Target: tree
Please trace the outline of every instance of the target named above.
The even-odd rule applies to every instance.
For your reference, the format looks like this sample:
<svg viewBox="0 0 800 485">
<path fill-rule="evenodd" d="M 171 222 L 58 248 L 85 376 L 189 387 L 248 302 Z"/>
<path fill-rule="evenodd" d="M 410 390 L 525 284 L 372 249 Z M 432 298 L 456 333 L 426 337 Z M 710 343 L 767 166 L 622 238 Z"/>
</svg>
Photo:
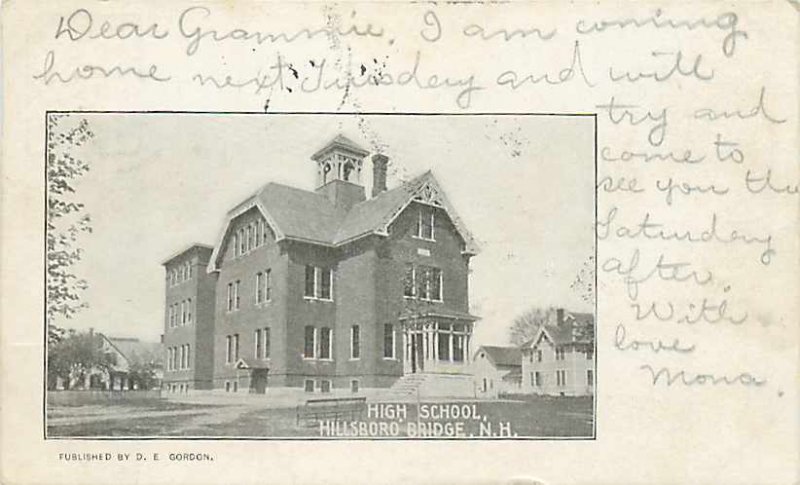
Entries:
<svg viewBox="0 0 800 485">
<path fill-rule="evenodd" d="M 129 364 L 128 375 L 131 380 L 138 383 L 138 389 L 145 390 L 153 389 L 157 383 L 156 371 L 161 367 L 158 351 L 154 350 L 152 351 L 144 351 L 133 353 L 129 358 Z"/>
<path fill-rule="evenodd" d="M 75 200 L 75 182 L 88 172 L 89 164 L 74 155 L 74 150 L 94 137 L 86 118 L 76 122 L 68 115 L 48 115 L 47 124 L 47 153 L 46 176 L 47 205 L 46 228 L 47 274 L 46 280 L 47 294 L 46 319 L 48 331 L 48 343 L 56 343 L 65 337 L 65 331 L 55 324 L 54 319 L 57 315 L 69 319 L 88 304 L 81 300 L 81 294 L 87 287 L 87 282 L 74 274 L 73 267 L 82 258 L 82 250 L 78 244 L 79 234 L 91 232 L 90 217 L 85 211 L 84 204 Z"/>
<path fill-rule="evenodd" d="M 98 371 L 106 373 L 116 365 L 116 359 L 114 354 L 104 352 L 102 337 L 91 332 L 79 332 L 72 329 L 65 331 L 61 339 L 48 346 L 48 389 L 54 389 L 59 378 L 63 380 L 66 386 L 70 387 L 72 382 L 81 383 L 85 382 L 86 376 Z"/>
<path fill-rule="evenodd" d="M 594 305 L 595 299 L 595 259 L 594 255 L 590 255 L 584 263 L 570 286 L 571 289 L 576 292 L 581 299 L 585 302 Z"/>
<path fill-rule="evenodd" d="M 509 331 L 509 339 L 512 345 L 519 346 L 534 337 L 536 333 L 543 325 L 555 322 L 555 314 L 556 310 L 552 307 L 540 308 L 542 307 L 533 307 L 515 318 Z"/>
</svg>

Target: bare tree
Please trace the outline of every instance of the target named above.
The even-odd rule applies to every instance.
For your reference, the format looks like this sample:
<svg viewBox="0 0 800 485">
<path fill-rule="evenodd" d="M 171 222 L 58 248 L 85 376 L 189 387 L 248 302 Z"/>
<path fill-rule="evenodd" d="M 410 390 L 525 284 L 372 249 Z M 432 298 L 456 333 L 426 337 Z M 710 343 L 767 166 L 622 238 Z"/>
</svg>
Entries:
<svg viewBox="0 0 800 485">
<path fill-rule="evenodd" d="M 512 345 L 519 346 L 534 337 L 536 333 L 543 325 L 555 322 L 555 316 L 556 310 L 552 307 L 533 307 L 515 318 L 509 330 L 509 339 Z"/>
<path fill-rule="evenodd" d="M 64 331 L 54 323 L 54 316 L 70 318 L 77 312 L 86 307 L 87 303 L 81 300 L 81 294 L 87 287 L 87 282 L 74 274 L 73 267 L 81 259 L 82 250 L 78 244 L 79 234 L 91 232 L 90 217 L 85 211 L 84 204 L 75 200 L 75 182 L 89 171 L 89 164 L 74 155 L 74 150 L 94 137 L 86 119 L 75 120 L 68 115 L 48 115 L 47 122 L 47 157 L 46 174 L 47 208 L 46 227 L 47 275 L 46 279 L 47 295 L 46 317 L 49 343 L 56 343 L 64 337 Z"/>
<path fill-rule="evenodd" d="M 585 302 L 594 305 L 596 288 L 595 287 L 595 259 L 594 255 L 590 255 L 584 263 L 570 286 L 571 289 L 576 292 L 581 299 Z"/>
</svg>

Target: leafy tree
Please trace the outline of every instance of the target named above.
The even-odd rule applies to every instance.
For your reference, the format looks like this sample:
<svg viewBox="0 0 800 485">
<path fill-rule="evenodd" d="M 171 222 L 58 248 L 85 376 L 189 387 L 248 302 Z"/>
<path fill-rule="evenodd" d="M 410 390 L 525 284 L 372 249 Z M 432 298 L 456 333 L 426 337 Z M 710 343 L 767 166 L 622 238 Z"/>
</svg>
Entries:
<svg viewBox="0 0 800 485">
<path fill-rule="evenodd" d="M 545 324 L 553 324 L 556 320 L 555 314 L 556 310 L 552 307 L 543 308 L 539 307 L 533 307 L 515 318 L 509 331 L 509 339 L 512 345 L 519 346 L 533 338 L 538 330 Z"/>
<path fill-rule="evenodd" d="M 55 389 L 58 378 L 62 378 L 68 388 L 72 382 L 77 383 L 78 387 L 82 387 L 86 377 L 90 373 L 99 371 L 107 373 L 117 364 L 115 354 L 103 352 L 103 342 L 101 336 L 92 332 L 79 332 L 71 329 L 64 332 L 61 339 L 48 346 L 48 388 Z"/>
<path fill-rule="evenodd" d="M 590 255 L 584 263 L 570 286 L 571 289 L 576 292 L 581 299 L 585 302 L 594 305 L 595 299 L 595 259 L 594 255 Z"/>
<path fill-rule="evenodd" d="M 129 363 L 128 375 L 132 381 L 137 382 L 140 390 L 148 390 L 154 388 L 157 383 L 156 371 L 161 367 L 159 351 L 154 350 L 152 351 L 144 351 L 135 353 L 128 357 Z"/>
<path fill-rule="evenodd" d="M 73 267 L 81 259 L 82 251 L 78 244 L 79 234 L 91 232 L 90 217 L 85 211 L 84 204 L 75 200 L 75 182 L 88 172 L 89 164 L 74 155 L 75 150 L 94 137 L 86 118 L 76 121 L 68 115 L 50 115 L 47 120 L 47 161 L 46 172 L 47 196 L 46 239 L 47 261 L 47 302 L 46 315 L 49 343 L 55 343 L 66 337 L 65 332 L 54 323 L 55 316 L 70 318 L 77 312 L 86 307 L 87 303 L 81 300 L 81 294 L 87 287 L 87 282 L 74 274 Z"/>
</svg>

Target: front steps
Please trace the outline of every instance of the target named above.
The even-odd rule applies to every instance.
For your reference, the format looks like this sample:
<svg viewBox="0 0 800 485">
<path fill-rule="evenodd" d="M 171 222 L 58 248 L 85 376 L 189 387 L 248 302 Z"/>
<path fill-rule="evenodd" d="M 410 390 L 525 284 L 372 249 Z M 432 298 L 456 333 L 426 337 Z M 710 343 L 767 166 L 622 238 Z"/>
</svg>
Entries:
<svg viewBox="0 0 800 485">
<path fill-rule="evenodd" d="M 452 397 L 467 398 L 476 397 L 475 386 L 471 376 L 466 374 L 424 373 L 413 373 L 404 375 L 389 388 L 389 393 L 401 397 L 413 398 L 418 397 Z"/>
</svg>

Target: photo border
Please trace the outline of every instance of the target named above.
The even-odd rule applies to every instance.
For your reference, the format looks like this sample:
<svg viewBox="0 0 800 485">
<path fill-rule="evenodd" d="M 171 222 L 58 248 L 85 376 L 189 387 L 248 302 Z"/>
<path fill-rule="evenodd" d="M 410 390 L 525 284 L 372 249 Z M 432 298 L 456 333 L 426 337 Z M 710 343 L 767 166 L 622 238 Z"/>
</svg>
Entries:
<svg viewBox="0 0 800 485">
<path fill-rule="evenodd" d="M 163 441 L 323 441 L 327 442 L 366 441 L 415 442 L 426 441 L 447 441 L 470 442 L 493 441 L 597 441 L 597 417 L 600 377 L 597 371 L 599 359 L 597 342 L 598 316 L 598 238 L 597 234 L 598 206 L 598 132 L 597 113 L 517 112 L 398 112 L 340 111 L 231 111 L 113 110 L 46 110 L 44 120 L 43 225 L 43 361 L 42 404 L 42 436 L 45 441 Z M 47 317 L 47 259 L 48 175 L 47 166 L 48 158 L 49 116 L 58 114 L 172 115 L 275 116 L 288 115 L 331 116 L 379 116 L 498 117 L 525 116 L 548 117 L 584 117 L 593 119 L 594 241 L 594 279 L 593 283 L 594 303 L 594 383 L 592 425 L 592 435 L 585 437 L 556 436 L 550 437 L 467 437 L 463 438 L 449 437 L 284 437 L 178 436 L 84 436 L 47 436 L 47 400 L 48 340 Z"/>
</svg>

